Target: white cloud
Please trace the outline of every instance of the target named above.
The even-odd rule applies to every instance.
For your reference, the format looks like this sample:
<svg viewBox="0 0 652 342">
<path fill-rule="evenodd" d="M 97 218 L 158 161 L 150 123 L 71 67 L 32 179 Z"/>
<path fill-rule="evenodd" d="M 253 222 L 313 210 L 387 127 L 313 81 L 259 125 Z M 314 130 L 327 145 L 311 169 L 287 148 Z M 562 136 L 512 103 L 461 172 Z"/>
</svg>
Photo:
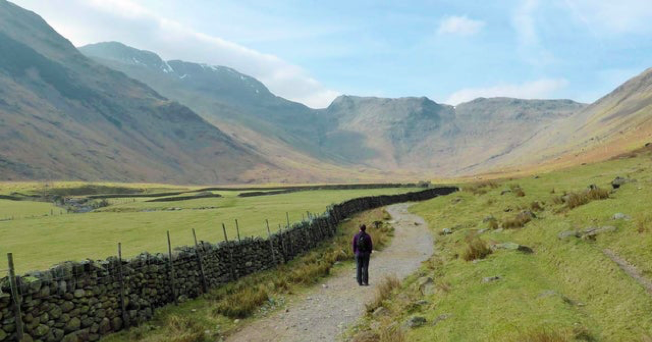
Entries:
<svg viewBox="0 0 652 342">
<path fill-rule="evenodd" d="M 581 21 L 593 28 L 597 29 L 604 33 L 613 33 L 617 34 L 632 33 L 648 33 L 652 31 L 652 1 L 646 0 L 630 0 L 608 1 L 582 0 L 564 0 L 564 2 L 574 15 L 578 17 Z"/>
<path fill-rule="evenodd" d="M 163 17 L 132 0 L 16 0 L 18 4 L 36 12 L 60 33 L 78 46 L 101 41 L 118 41 L 137 48 L 154 51 L 166 59 L 181 59 L 189 61 L 228 66 L 258 79 L 278 95 L 316 108 L 326 107 L 339 93 L 326 88 L 300 67 L 289 63 L 274 55 L 260 52 L 220 38 L 196 31 L 171 19 Z"/>
<path fill-rule="evenodd" d="M 479 33 L 484 26 L 485 22 L 478 20 L 469 19 L 468 17 L 464 16 L 451 16 L 444 19 L 440 24 L 438 30 L 438 34 L 453 34 L 457 35 L 468 36 L 473 35 Z"/>
<path fill-rule="evenodd" d="M 543 46 L 539 37 L 537 29 L 536 16 L 540 4 L 538 0 L 523 0 L 520 5 L 516 7 L 511 17 L 512 25 L 516 33 L 518 41 L 518 51 L 521 57 L 527 62 L 534 66 L 540 67 L 548 65 L 555 61 L 555 58 L 551 52 Z"/>
<path fill-rule="evenodd" d="M 507 97 L 527 99 L 543 99 L 552 97 L 558 91 L 568 86 L 569 82 L 565 79 L 552 79 L 544 78 L 538 80 L 516 84 L 500 84 L 493 86 L 481 88 L 466 88 L 455 92 L 449 96 L 445 103 L 455 105 L 460 103 L 467 102 L 480 97 L 490 98 L 491 97 Z"/>
</svg>

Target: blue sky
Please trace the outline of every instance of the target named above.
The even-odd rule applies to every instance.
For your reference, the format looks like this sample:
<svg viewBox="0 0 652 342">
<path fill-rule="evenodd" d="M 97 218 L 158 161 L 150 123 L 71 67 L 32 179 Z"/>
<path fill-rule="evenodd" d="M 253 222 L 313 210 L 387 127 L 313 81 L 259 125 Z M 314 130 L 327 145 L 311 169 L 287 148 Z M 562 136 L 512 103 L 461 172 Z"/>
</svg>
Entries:
<svg viewBox="0 0 652 342">
<path fill-rule="evenodd" d="M 613 1 L 584 0 L 436 1 L 279 1 L 67 0 L 17 0 L 18 4 L 38 12 L 57 30 L 77 45 L 109 40 L 120 41 L 135 47 L 154 51 L 169 59 L 177 58 L 204 63 L 227 65 L 258 78 L 277 94 L 316 107 L 324 107 L 338 94 L 391 97 L 426 96 L 438 102 L 454 104 L 478 97 L 503 96 L 530 98 L 567 98 L 590 103 L 652 65 L 652 1 L 625 0 Z"/>
</svg>

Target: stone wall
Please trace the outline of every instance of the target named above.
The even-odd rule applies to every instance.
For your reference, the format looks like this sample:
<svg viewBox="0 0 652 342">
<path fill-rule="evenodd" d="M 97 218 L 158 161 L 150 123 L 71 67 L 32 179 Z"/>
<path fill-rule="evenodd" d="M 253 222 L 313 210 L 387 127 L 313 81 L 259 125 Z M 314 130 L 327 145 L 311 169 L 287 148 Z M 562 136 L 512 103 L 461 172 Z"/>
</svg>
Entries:
<svg viewBox="0 0 652 342">
<path fill-rule="evenodd" d="M 180 299 L 197 297 L 204 292 L 204 288 L 214 288 L 252 273 L 272 268 L 313 248 L 323 241 L 333 236 L 340 221 L 356 213 L 396 203 L 425 200 L 457 191 L 455 187 L 442 187 L 399 195 L 368 197 L 354 199 L 329 207 L 326 213 L 272 234 L 269 239 L 255 238 L 211 244 L 203 241 L 198 247 L 179 247 L 172 252 L 172 264 L 167 254 L 155 254 L 143 253 L 133 259 L 120 261 L 115 256 L 102 261 L 65 262 L 45 271 L 28 273 L 17 278 L 25 334 L 35 341 L 96 341 L 102 336 L 148 320 L 153 316 L 154 310 Z M 16 324 L 8 278 L 4 277 L 0 282 L 0 341 L 16 341 Z"/>
</svg>

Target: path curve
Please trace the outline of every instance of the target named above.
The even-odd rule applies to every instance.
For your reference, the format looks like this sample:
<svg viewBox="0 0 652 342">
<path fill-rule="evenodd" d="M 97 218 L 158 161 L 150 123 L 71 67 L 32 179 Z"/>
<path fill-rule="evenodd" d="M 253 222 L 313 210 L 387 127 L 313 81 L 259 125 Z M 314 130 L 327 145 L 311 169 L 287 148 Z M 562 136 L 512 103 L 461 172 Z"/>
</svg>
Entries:
<svg viewBox="0 0 652 342">
<path fill-rule="evenodd" d="M 364 304 L 373 298 L 375 284 L 386 275 L 395 275 L 402 279 L 417 270 L 422 261 L 426 260 L 433 254 L 433 243 L 430 231 L 422 218 L 408 212 L 409 203 L 403 203 L 386 207 L 394 222 L 395 234 L 390 245 L 381 252 L 374 253 L 370 262 L 370 287 L 358 287 L 355 278 L 355 270 L 349 269 L 326 279 L 325 286 L 316 286 L 288 303 L 287 309 L 274 313 L 268 317 L 253 322 L 227 338 L 227 342 L 246 341 L 278 341 L 293 342 L 316 341 L 336 341 L 339 335 L 364 314 Z"/>
</svg>

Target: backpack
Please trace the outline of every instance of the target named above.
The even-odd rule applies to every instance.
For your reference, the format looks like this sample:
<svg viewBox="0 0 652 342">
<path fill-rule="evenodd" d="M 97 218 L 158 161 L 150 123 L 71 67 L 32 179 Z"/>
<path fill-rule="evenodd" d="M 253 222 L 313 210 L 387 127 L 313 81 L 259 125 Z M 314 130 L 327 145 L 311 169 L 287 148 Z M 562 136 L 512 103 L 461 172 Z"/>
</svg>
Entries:
<svg viewBox="0 0 652 342">
<path fill-rule="evenodd" d="M 366 233 L 361 233 L 358 238 L 356 242 L 356 247 L 358 252 L 368 253 L 369 251 L 369 245 Z"/>
</svg>

